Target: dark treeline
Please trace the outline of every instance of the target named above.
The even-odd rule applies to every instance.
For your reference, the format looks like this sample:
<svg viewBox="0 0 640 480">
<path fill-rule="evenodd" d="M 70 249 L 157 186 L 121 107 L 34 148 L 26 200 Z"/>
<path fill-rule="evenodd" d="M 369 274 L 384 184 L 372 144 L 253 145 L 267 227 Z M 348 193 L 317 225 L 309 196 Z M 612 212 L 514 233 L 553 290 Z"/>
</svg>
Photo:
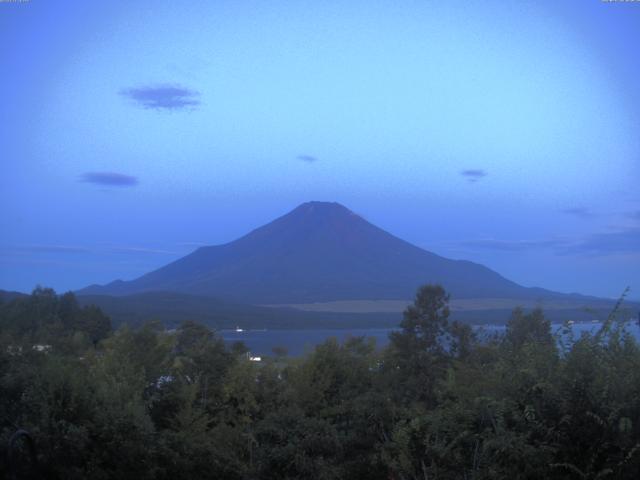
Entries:
<svg viewBox="0 0 640 480">
<path fill-rule="evenodd" d="M 133 330 L 124 326 L 113 332 L 108 318 L 96 307 L 80 307 L 72 293 L 59 296 L 49 289 L 36 289 L 31 296 L 0 304 L 0 444 L 5 459 L 10 436 L 20 428 L 31 433 L 39 458 L 35 467 L 23 450 L 14 451 L 18 474 L 61 479 L 405 479 L 593 479 L 597 478 L 636 479 L 640 473 L 640 348 L 610 317 L 598 334 L 560 340 L 552 335 L 550 324 L 540 309 L 527 314 L 515 309 L 504 336 L 479 343 L 468 326 L 448 321 L 448 297 L 440 286 L 425 286 L 418 291 L 414 304 L 405 311 L 400 331 L 392 333 L 389 346 L 382 351 L 363 338 L 353 338 L 342 344 L 329 339 L 303 358 L 287 358 L 282 350 L 259 363 L 250 361 L 242 344 L 227 345 L 214 333 L 197 323 L 185 322 L 174 332 L 168 332 L 157 322 Z M 9 475 L 6 462 L 1 461 L 0 478 Z"/>
</svg>

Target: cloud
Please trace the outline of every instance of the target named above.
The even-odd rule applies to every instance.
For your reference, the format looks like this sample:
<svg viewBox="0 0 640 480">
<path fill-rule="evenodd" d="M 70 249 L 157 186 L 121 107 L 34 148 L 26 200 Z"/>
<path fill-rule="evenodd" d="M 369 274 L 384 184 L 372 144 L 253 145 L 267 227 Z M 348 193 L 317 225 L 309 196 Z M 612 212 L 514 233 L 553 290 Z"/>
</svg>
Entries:
<svg viewBox="0 0 640 480">
<path fill-rule="evenodd" d="M 622 229 L 614 232 L 610 232 L 593 234 L 578 242 L 563 247 L 556 252 L 563 255 L 607 256 L 609 255 L 628 254 L 640 254 L 640 227 Z"/>
<path fill-rule="evenodd" d="M 123 187 L 134 186 L 139 183 L 137 177 L 127 175 L 113 172 L 86 172 L 81 177 L 81 181 L 84 182 L 104 186 L 114 186 Z"/>
<path fill-rule="evenodd" d="M 557 255 L 564 256 L 587 256 L 585 257 L 618 255 L 625 254 L 640 254 L 640 226 L 631 228 L 621 228 L 616 231 L 596 233 L 582 238 L 564 238 L 533 240 L 505 240 L 485 239 L 471 240 L 458 243 L 458 245 L 474 250 L 492 250 L 506 252 L 522 252 L 529 251 L 550 250 Z"/>
<path fill-rule="evenodd" d="M 108 250 L 109 252 L 119 254 L 141 254 L 164 255 L 178 255 L 181 253 L 177 252 L 168 250 L 152 248 L 129 246 L 119 246 L 117 247 L 113 247 Z"/>
<path fill-rule="evenodd" d="M 310 155 L 302 154 L 296 157 L 297 159 L 308 163 L 312 163 L 318 161 L 318 158 Z"/>
<path fill-rule="evenodd" d="M 640 210 L 636 211 L 627 213 L 627 217 L 631 219 L 636 221 L 640 221 Z"/>
<path fill-rule="evenodd" d="M 12 245 L 0 246 L 0 254 L 6 254 L 11 255 L 19 253 L 20 254 L 82 254 L 105 255 L 118 255 L 122 254 L 129 255 L 180 255 L 181 252 L 159 248 L 124 245 L 103 246 L 103 245 L 93 247 L 43 244 L 24 244 L 22 245 Z"/>
<path fill-rule="evenodd" d="M 461 242 L 460 245 L 471 248 L 488 250 L 511 251 L 521 251 L 545 249 L 559 246 L 565 244 L 563 240 L 518 240 L 514 241 L 508 240 L 483 239 Z"/>
<path fill-rule="evenodd" d="M 6 249 L 10 252 L 29 253 L 71 253 L 75 254 L 80 253 L 87 253 L 91 251 L 85 247 L 62 245 L 43 245 L 34 244 L 32 245 L 21 245 L 11 246 Z"/>
<path fill-rule="evenodd" d="M 138 106 L 147 109 L 175 111 L 180 110 L 193 109 L 201 104 L 199 98 L 200 92 L 177 85 L 158 85 L 156 86 L 144 86 L 125 89 L 120 90 L 119 94 L 129 99 Z"/>
<path fill-rule="evenodd" d="M 469 169 L 459 172 L 462 176 L 467 178 L 470 182 L 475 182 L 479 180 L 488 175 L 488 174 L 485 170 L 479 169 Z"/>
<path fill-rule="evenodd" d="M 586 207 L 575 207 L 573 208 L 569 208 L 560 211 L 563 213 L 584 219 L 588 219 L 597 216 Z"/>
<path fill-rule="evenodd" d="M 201 242 L 180 242 L 176 244 L 176 245 L 180 247 L 184 247 L 193 248 L 193 247 L 197 248 L 206 246 L 210 245 L 209 243 Z"/>
</svg>

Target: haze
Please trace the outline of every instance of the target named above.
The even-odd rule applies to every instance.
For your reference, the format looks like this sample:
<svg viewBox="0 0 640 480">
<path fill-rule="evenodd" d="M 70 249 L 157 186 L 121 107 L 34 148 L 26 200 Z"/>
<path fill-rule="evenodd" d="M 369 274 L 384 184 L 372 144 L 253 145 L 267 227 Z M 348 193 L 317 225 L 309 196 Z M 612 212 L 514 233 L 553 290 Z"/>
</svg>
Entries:
<svg viewBox="0 0 640 480">
<path fill-rule="evenodd" d="M 310 200 L 337 201 L 396 236 L 445 257 L 476 261 L 523 285 L 613 298 L 631 285 L 631 298 L 640 298 L 640 136 L 640 61 L 640 7 L 634 3 L 587 0 L 564 1 L 390 2 L 44 2 L 0 3 L 0 102 L 2 106 L 0 198 L 0 289 L 26 291 L 41 283 L 60 291 L 139 276 L 205 245 L 224 244 Z"/>
</svg>

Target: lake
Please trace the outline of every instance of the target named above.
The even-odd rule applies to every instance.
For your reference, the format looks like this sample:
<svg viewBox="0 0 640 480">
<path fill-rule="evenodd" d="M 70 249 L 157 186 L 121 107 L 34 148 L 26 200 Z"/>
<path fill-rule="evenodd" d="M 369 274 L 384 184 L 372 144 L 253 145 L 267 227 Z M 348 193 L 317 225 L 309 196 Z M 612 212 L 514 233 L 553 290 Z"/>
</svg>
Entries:
<svg viewBox="0 0 640 480">
<path fill-rule="evenodd" d="M 272 355 L 272 349 L 277 346 L 286 347 L 290 356 L 299 356 L 309 351 L 313 350 L 314 346 L 323 342 L 328 338 L 335 337 L 341 342 L 350 337 L 364 336 L 375 339 L 378 347 L 382 347 L 388 344 L 388 334 L 397 329 L 391 328 L 372 328 L 370 329 L 302 329 L 264 330 L 247 330 L 240 332 L 233 330 L 222 330 L 218 332 L 227 343 L 242 341 L 249 349 L 252 355 L 261 356 Z M 601 323 L 576 323 L 571 326 L 575 339 L 585 332 L 596 333 L 601 326 Z M 500 325 L 487 325 L 475 327 L 481 334 L 488 335 L 504 332 L 505 327 Z M 634 336 L 640 342 L 640 328 L 636 322 L 630 322 L 625 325 L 626 330 Z M 562 324 L 552 324 L 552 332 L 557 332 L 562 328 Z"/>
</svg>

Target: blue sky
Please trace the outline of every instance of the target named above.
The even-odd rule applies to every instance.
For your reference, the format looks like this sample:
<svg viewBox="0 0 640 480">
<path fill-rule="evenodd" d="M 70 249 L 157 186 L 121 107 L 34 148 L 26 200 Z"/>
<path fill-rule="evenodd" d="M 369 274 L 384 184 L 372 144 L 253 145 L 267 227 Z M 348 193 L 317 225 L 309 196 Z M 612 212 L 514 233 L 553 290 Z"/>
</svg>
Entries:
<svg viewBox="0 0 640 480">
<path fill-rule="evenodd" d="M 0 3 L 0 101 L 2 106 L 0 200 L 0 288 L 27 291 L 39 283 L 62 290 L 135 277 L 192 251 L 197 245 L 225 243 L 309 200 L 337 201 L 398 236 L 441 255 L 481 262 L 523 285 L 615 297 L 629 284 L 634 298 L 640 298 L 640 62 L 635 51 L 640 43 L 640 3 L 591 0 L 539 1 L 249 2 L 237 1 L 31 2 Z"/>
</svg>

